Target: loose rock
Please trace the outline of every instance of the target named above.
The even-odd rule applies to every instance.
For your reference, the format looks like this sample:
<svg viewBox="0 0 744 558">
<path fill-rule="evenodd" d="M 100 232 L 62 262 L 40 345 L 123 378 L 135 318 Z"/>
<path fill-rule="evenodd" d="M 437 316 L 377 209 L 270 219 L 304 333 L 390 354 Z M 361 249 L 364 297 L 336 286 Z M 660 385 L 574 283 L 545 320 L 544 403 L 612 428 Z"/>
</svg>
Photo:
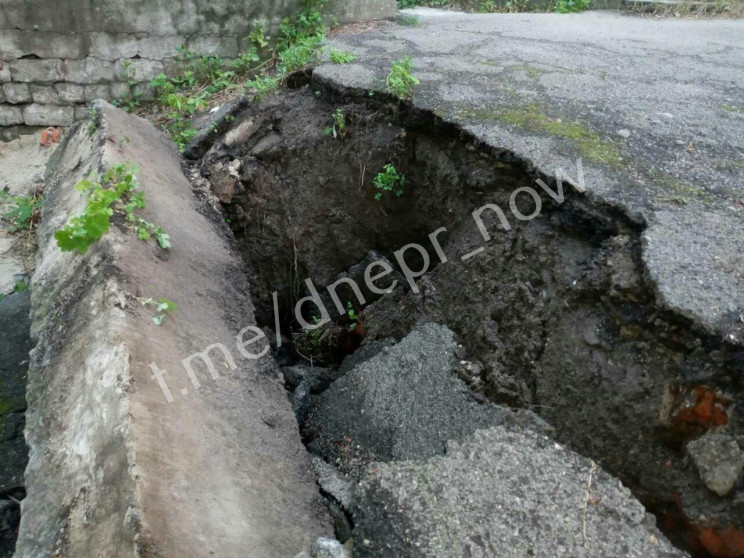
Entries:
<svg viewBox="0 0 744 558">
<path fill-rule="evenodd" d="M 311 549 L 311 558 L 348 558 L 348 554 L 339 541 L 325 538 L 318 538 Z"/>
<path fill-rule="evenodd" d="M 744 467 L 744 452 L 734 438 L 725 434 L 708 433 L 700 438 L 689 443 L 687 450 L 698 469 L 702 480 L 709 489 L 720 496 L 726 496 L 734 487 Z"/>
</svg>

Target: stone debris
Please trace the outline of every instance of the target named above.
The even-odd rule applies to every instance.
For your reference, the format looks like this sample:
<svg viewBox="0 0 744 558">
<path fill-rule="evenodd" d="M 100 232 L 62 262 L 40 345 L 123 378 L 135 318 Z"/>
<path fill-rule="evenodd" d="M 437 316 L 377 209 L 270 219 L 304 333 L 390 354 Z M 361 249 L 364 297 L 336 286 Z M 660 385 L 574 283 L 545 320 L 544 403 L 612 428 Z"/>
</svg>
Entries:
<svg viewBox="0 0 744 558">
<path fill-rule="evenodd" d="M 346 550 L 338 540 L 323 538 L 321 537 L 316 540 L 311 549 L 311 558 L 350 558 Z"/>
<path fill-rule="evenodd" d="M 734 488 L 744 468 L 744 452 L 735 438 L 725 434 L 709 433 L 687 444 L 687 451 L 698 469 L 702 480 L 709 489 L 722 497 L 728 495 Z"/>
</svg>

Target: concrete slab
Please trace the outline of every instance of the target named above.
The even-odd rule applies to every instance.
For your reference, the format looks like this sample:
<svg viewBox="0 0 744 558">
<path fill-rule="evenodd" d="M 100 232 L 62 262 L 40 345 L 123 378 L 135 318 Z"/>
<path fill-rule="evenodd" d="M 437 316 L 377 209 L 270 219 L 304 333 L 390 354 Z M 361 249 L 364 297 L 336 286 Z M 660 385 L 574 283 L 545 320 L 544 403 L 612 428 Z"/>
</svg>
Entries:
<svg viewBox="0 0 744 558">
<path fill-rule="evenodd" d="M 86 123 L 74 126 L 50 163 L 43 220 L 37 232 L 39 250 L 32 288 L 32 331 L 37 342 L 28 371 L 26 438 L 31 449 L 17 550 L 18 558 L 45 556 L 292 556 L 331 530 L 280 374 L 271 356 L 251 361 L 236 347 L 241 330 L 255 324 L 247 279 L 223 218 L 205 202 L 198 200 L 182 171 L 177 150 L 153 125 L 102 102 L 98 128 L 91 134 Z M 60 252 L 53 235 L 73 215 L 80 215 L 86 202 L 73 187 L 84 177 L 120 163 L 134 163 L 147 206 L 141 217 L 162 227 L 171 236 L 172 248 L 166 251 L 139 238 L 122 219 L 84 254 Z M 179 306 L 159 327 L 141 301 L 146 298 L 168 298 Z M 153 377 L 152 364 L 161 370 L 173 402 Z M 243 347 L 250 354 L 261 354 L 262 343 Z M 191 382 L 183 360 L 191 364 L 195 382 Z M 256 337 L 248 330 L 243 340 Z"/>
<path fill-rule="evenodd" d="M 433 112 L 512 158 L 516 157 L 537 173 L 551 179 L 559 168 L 576 178 L 577 159 L 582 158 L 587 193 L 615 206 L 646 226 L 643 258 L 648 277 L 655 283 L 659 304 L 693 319 L 702 328 L 737 343 L 744 343 L 744 257 L 744 103 L 741 98 L 744 80 L 744 21 L 656 20 L 602 12 L 575 14 L 468 14 L 417 9 L 418 27 L 388 24 L 361 34 L 334 37 L 331 46 L 358 54 L 355 63 L 341 66 L 326 64 L 315 69 L 315 77 L 342 87 L 383 92 L 392 61 L 411 54 L 420 84 L 414 91 L 412 105 Z"/>
</svg>

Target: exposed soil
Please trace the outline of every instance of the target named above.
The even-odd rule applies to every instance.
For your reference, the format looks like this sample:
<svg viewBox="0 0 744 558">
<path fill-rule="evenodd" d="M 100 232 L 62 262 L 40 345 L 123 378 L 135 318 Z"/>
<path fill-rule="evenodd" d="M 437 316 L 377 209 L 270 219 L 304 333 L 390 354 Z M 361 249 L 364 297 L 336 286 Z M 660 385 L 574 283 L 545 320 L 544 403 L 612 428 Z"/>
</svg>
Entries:
<svg viewBox="0 0 744 558">
<path fill-rule="evenodd" d="M 655 515 L 671 540 L 698 555 L 738 556 L 737 540 L 744 539 L 744 479 L 724 498 L 707 489 L 685 449 L 688 442 L 715 428 L 744 444 L 744 412 L 741 403 L 744 352 L 702 333 L 691 321 L 656 308 L 653 287 L 645 276 L 640 254 L 642 226 L 617 211 L 566 187 L 564 203 L 558 204 L 542 191 L 542 214 L 529 221 L 519 221 L 508 211 L 510 194 L 518 187 L 535 186 L 536 170 L 507 151 L 493 151 L 429 113 L 414 112 L 380 97 L 362 98 L 314 82 L 245 109 L 190 171 L 196 185 L 217 195 L 247 263 L 258 324 L 274 327 L 272 292 L 277 291 L 284 335 L 297 330 L 292 314 L 295 302 L 307 294 L 304 279 L 310 277 L 319 291 L 375 250 L 395 263 L 394 251 L 414 241 L 425 247 L 432 262 L 428 273 L 418 280 L 418 294 L 402 285 L 377 301 L 360 281 L 367 305 L 360 305 L 350 290 L 338 289 L 345 306 L 349 300 L 361 315 L 362 324 L 348 334 L 349 317 L 341 316 L 331 361 L 353 351 L 362 339 L 402 338 L 419 322 L 432 321 L 447 325 L 462 341 L 473 363 L 459 372 L 474 392 L 502 404 L 531 408 L 556 428 L 555 437 L 619 477 Z M 464 262 L 460 258 L 485 243 L 470 213 L 489 202 L 506 210 L 511 230 L 503 230 L 491 210 L 482 214 L 492 238 L 483 252 Z M 377 202 L 373 178 L 389 162 L 407 177 L 402 197 L 387 194 Z M 324 134 L 337 107 L 343 111 L 348 131 L 343 139 Z M 427 236 L 442 227 L 447 230 L 437 237 L 448 259 L 444 264 Z M 522 214 L 530 215 L 536 206 L 525 194 L 516 203 Z M 421 270 L 422 259 L 405 254 L 412 270 Z M 542 176 L 554 190 L 556 183 Z"/>
</svg>

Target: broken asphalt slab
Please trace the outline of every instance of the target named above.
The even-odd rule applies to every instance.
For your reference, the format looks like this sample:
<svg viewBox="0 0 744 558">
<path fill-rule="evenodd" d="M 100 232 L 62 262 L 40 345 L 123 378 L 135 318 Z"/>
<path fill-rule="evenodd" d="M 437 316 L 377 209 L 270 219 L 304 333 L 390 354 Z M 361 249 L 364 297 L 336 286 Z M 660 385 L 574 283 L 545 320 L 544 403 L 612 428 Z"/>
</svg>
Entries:
<svg viewBox="0 0 744 558">
<path fill-rule="evenodd" d="M 620 482 L 597 467 L 595 463 L 577 455 L 549 438 L 534 431 L 496 427 L 477 431 L 464 442 L 448 442 L 446 455 L 434 457 L 427 461 L 408 461 L 374 464 L 356 487 L 351 509 L 355 519 L 354 556 L 361 558 L 404 556 L 412 558 L 456 556 L 551 557 L 682 558 L 689 555 L 674 548 L 655 526 L 653 518 Z"/>
<path fill-rule="evenodd" d="M 645 227 L 643 261 L 648 278 L 653 282 L 661 307 L 676 311 L 709 332 L 740 345 L 744 339 L 744 259 L 741 252 L 744 241 L 744 107 L 740 93 L 744 87 L 744 21 L 658 20 L 598 12 L 568 15 L 552 14 L 473 14 L 417 9 L 418 26 L 406 26 L 389 23 L 361 34 L 334 36 L 329 45 L 359 56 L 351 65 L 323 64 L 315 70 L 314 77 L 320 83 L 380 96 L 393 61 L 411 54 L 414 64 L 413 74 L 421 80 L 410 101 L 413 107 L 435 112 L 445 122 L 455 124 L 512 160 L 517 159 L 543 177 L 554 178 L 558 168 L 576 180 L 578 158 L 582 158 L 587 195 L 614 206 Z"/>
<path fill-rule="evenodd" d="M 345 471 L 352 472 L 362 463 L 372 460 L 384 461 L 428 458 L 442 453 L 448 441 L 461 440 L 476 430 L 498 425 L 549 431 L 548 425 L 529 410 L 514 410 L 476 400 L 466 385 L 455 373 L 458 361 L 456 356 L 457 342 L 454 334 L 444 326 L 429 323 L 419 325 L 403 340 L 392 347 L 383 347 L 377 355 L 361 363 L 332 384 L 313 404 L 305 429 L 305 436 L 312 440 L 309 447 L 314 448 L 330 462 L 339 464 Z"/>
<path fill-rule="evenodd" d="M 590 461 L 546 436 L 547 425 L 529 411 L 514 411 L 473 399 L 455 372 L 457 340 L 447 327 L 429 322 L 418 326 L 401 341 L 354 367 L 318 398 L 307 430 L 317 429 L 323 456 L 338 468 L 316 457 L 313 462 L 322 491 L 352 514 L 354 556 L 365 557 L 533 556 L 680 557 L 688 555 L 675 549 L 656 527 L 654 520 L 621 482 Z"/>
</svg>

